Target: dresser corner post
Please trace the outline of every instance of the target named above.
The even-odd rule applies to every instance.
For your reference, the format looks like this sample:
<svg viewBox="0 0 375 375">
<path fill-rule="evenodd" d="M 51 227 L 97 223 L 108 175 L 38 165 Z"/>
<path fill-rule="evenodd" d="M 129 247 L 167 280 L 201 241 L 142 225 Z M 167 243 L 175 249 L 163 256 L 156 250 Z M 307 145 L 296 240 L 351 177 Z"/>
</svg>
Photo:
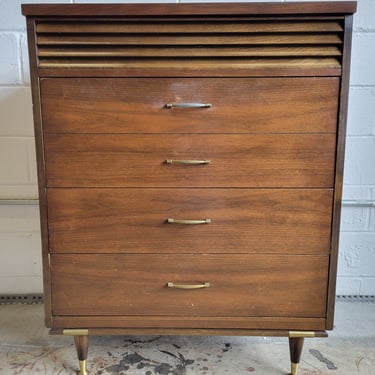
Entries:
<svg viewBox="0 0 375 375">
<path fill-rule="evenodd" d="M 87 329 L 66 329 L 62 331 L 64 335 L 74 336 L 74 340 L 76 348 L 78 358 L 79 362 L 79 370 L 76 375 L 88 375 L 87 368 L 87 362 L 89 343 L 89 333 Z"/>
</svg>

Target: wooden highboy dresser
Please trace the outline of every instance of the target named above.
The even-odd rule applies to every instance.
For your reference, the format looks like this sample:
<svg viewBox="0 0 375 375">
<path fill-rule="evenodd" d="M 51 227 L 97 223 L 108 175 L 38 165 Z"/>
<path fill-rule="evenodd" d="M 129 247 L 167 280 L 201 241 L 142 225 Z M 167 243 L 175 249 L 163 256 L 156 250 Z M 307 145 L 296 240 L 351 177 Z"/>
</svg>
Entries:
<svg viewBox="0 0 375 375">
<path fill-rule="evenodd" d="M 190 4 L 22 5 L 27 21 L 38 168 L 43 254 L 46 322 L 52 333 L 74 335 L 80 363 L 80 374 L 85 374 L 89 334 L 190 334 L 288 336 L 293 374 L 297 374 L 304 337 L 325 336 L 333 323 L 351 41 L 352 17 L 357 3 L 336 1 L 304 3 L 244 3 Z"/>
</svg>

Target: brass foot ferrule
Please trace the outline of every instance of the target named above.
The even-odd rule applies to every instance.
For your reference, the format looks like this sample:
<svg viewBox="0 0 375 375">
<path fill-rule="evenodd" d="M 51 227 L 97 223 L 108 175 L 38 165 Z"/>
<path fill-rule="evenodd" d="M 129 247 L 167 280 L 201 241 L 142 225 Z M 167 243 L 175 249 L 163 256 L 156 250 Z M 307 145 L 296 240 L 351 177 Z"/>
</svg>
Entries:
<svg viewBox="0 0 375 375">
<path fill-rule="evenodd" d="M 81 375 L 88 375 L 86 366 L 87 362 L 86 360 L 80 360 L 79 362 L 80 368 L 79 372 L 76 374 Z"/>
<path fill-rule="evenodd" d="M 298 373 L 299 364 L 297 363 L 295 363 L 291 362 L 291 375 L 297 375 Z"/>
<path fill-rule="evenodd" d="M 89 330 L 87 329 L 64 329 L 63 331 L 63 335 L 70 336 L 85 336 L 89 335 Z"/>
<path fill-rule="evenodd" d="M 289 337 L 292 338 L 312 338 L 316 336 L 315 332 L 313 331 L 289 331 Z"/>
</svg>

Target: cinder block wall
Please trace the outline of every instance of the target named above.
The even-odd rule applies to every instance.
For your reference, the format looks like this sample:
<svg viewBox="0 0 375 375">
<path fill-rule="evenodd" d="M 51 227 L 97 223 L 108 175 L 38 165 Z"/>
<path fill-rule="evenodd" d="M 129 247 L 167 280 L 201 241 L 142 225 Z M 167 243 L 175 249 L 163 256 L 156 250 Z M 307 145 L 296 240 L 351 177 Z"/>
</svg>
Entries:
<svg viewBox="0 0 375 375">
<path fill-rule="evenodd" d="M 352 51 L 352 62 L 347 141 L 345 163 L 344 186 L 344 199 L 353 200 L 367 200 L 375 202 L 375 0 L 358 0 L 358 10 L 354 18 L 354 29 Z M 338 294 L 348 294 L 375 295 L 375 207 L 343 207 L 342 214 L 341 227 L 338 290 Z"/>
<path fill-rule="evenodd" d="M 74 3 L 125 2 L 127 1 L 65 0 L 0 0 L 0 200 L 9 199 L 37 199 L 36 172 L 27 48 L 24 18 L 20 14 L 20 3 Z M 358 0 L 358 12 L 355 16 L 354 29 L 347 148 L 345 171 L 344 199 L 357 200 L 375 200 L 375 0 Z M 23 204 L 0 204 L 0 294 L 35 293 L 42 291 L 40 241 L 38 207 L 25 200 Z M 341 231 L 338 289 L 338 294 L 363 295 L 375 295 L 375 207 L 344 206 L 342 220 Z M 163 2 L 186 2 L 182 1 L 165 0 Z M 161 2 L 148 0 L 141 2 Z"/>
</svg>

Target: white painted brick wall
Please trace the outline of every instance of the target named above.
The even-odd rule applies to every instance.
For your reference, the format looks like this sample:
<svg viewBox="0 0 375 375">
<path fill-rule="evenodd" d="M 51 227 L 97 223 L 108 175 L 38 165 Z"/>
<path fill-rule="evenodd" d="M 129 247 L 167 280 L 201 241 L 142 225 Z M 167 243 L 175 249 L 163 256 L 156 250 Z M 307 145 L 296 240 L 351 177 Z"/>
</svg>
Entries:
<svg viewBox="0 0 375 375">
<path fill-rule="evenodd" d="M 348 117 L 348 136 L 375 136 L 375 86 L 370 87 L 352 86 L 350 90 Z"/>
<path fill-rule="evenodd" d="M 345 161 L 344 190 L 344 198 L 348 199 L 369 200 L 375 201 L 375 69 L 375 0 L 358 0 L 358 11 L 354 18 L 354 27 L 352 57 L 351 82 L 349 104 L 347 149 Z M 375 209 L 369 207 L 355 208 L 343 207 L 342 218 L 337 292 L 341 294 L 375 294 Z"/>
<path fill-rule="evenodd" d="M 29 72 L 24 18 L 20 12 L 20 3 L 98 3 L 102 2 L 121 3 L 133 1 L 115 0 L 0 0 L 0 83 L 0 198 L 37 198 L 35 155 L 33 135 Z M 354 19 L 353 49 L 348 124 L 347 152 L 346 156 L 344 198 L 354 200 L 375 200 L 375 0 L 359 0 L 357 13 Z M 39 221 L 37 206 L 9 206 L 0 205 L 0 293 L 29 293 L 42 291 Z M 375 208 L 365 207 L 344 207 L 342 214 L 339 267 L 337 288 L 339 294 L 375 294 Z M 197 2 L 202 0 L 145 0 L 136 2 Z"/>
<path fill-rule="evenodd" d="M 21 79 L 19 63 L 19 59 L 20 37 L 19 33 L 2 32 L 0 35 L 0 51 L 7 51 L 7 53 L 1 53 L 0 58 L 0 82 L 3 84 L 21 84 Z"/>
<path fill-rule="evenodd" d="M 41 246 L 39 226 L 38 206 L 2 205 L 0 208 L 0 247 L 1 251 L 0 272 L 0 293 L 37 293 L 42 291 L 42 269 L 40 252 Z"/>
</svg>

